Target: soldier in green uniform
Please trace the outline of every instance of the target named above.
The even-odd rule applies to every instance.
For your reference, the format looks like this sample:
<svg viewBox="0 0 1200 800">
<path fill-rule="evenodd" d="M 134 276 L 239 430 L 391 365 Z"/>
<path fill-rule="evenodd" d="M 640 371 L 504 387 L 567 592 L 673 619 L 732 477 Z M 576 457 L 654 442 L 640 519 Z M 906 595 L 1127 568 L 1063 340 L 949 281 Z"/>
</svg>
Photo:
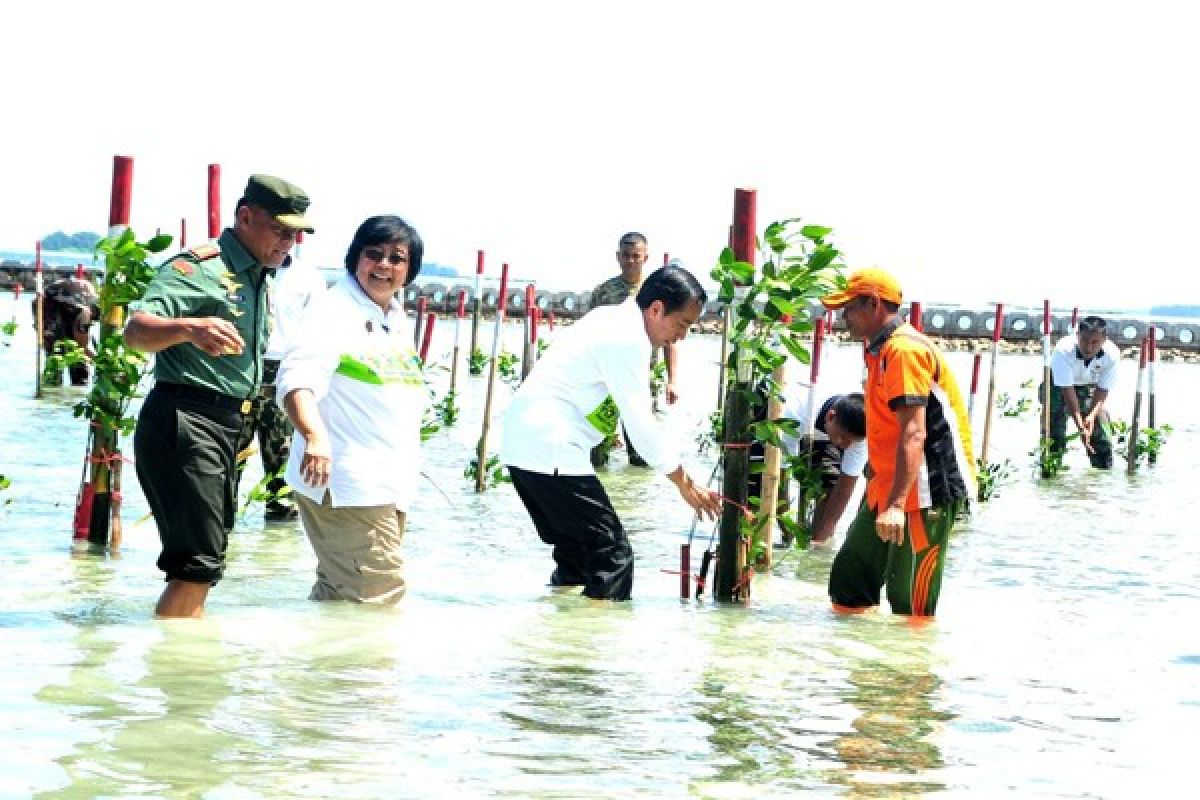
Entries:
<svg viewBox="0 0 1200 800">
<path fill-rule="evenodd" d="M 648 243 L 646 237 L 638 232 L 628 232 L 620 238 L 616 255 L 620 274 L 601 283 L 592 290 L 589 304 L 590 308 L 623 303 L 642 286 L 642 270 L 648 259 Z M 666 363 L 667 381 L 665 392 L 668 404 L 674 404 L 677 399 L 675 384 L 675 353 L 673 345 L 669 344 L 663 348 L 663 356 Z M 592 449 L 591 460 L 593 466 L 598 467 L 607 464 L 614 436 Z M 626 435 L 625 440 L 630 464 L 641 467 L 648 466 L 634 448 Z M 658 360 L 656 350 L 651 362 Z"/>
<path fill-rule="evenodd" d="M 131 315 L 124 334 L 128 346 L 155 355 L 155 385 L 144 402 L 134 438 L 137 474 L 156 521 L 163 548 L 157 563 L 168 583 L 156 606 L 158 617 L 201 617 L 209 590 L 223 575 L 229 531 L 233 528 L 236 503 L 236 447 L 262 379 L 268 315 L 265 281 L 269 272 L 281 264 L 293 246 L 297 230 L 313 231 L 304 215 L 310 200 L 300 188 L 278 178 L 253 174 L 236 208 L 234 227 L 224 230 L 216 243 L 200 245 L 166 262 L 139 301 L 130 305 Z"/>
</svg>

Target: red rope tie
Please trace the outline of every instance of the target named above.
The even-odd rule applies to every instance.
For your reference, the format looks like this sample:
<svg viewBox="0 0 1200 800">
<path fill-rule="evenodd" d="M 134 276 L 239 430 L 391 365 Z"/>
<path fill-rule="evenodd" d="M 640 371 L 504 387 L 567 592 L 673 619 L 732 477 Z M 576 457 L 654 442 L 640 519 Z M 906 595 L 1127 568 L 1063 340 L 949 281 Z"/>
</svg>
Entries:
<svg viewBox="0 0 1200 800">
<path fill-rule="evenodd" d="M 737 502 L 723 495 L 717 494 L 717 498 L 723 502 L 736 507 L 739 508 L 747 519 L 753 519 L 754 515 L 750 508 L 746 505 Z"/>
<path fill-rule="evenodd" d="M 113 464 L 117 462 L 134 463 L 133 459 L 124 456 L 118 451 L 112 452 L 101 450 L 98 455 L 87 457 L 86 462 L 94 464 L 103 464 L 111 468 Z"/>
</svg>

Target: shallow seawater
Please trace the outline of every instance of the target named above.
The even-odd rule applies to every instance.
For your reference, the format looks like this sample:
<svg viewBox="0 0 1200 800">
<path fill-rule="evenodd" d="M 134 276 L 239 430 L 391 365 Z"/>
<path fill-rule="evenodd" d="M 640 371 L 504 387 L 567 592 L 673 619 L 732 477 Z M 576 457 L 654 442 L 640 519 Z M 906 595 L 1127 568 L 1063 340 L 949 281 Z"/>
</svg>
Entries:
<svg viewBox="0 0 1200 800">
<path fill-rule="evenodd" d="M 384 610 L 308 603 L 314 558 L 297 524 L 263 524 L 260 508 L 248 507 L 232 537 L 227 578 L 212 592 L 205 621 L 155 621 L 150 611 L 161 587 L 156 536 L 131 468 L 125 485 L 125 543 L 116 555 L 75 552 L 70 544 L 70 520 L 83 457 L 84 427 L 69 411 L 79 391 L 59 389 L 33 401 L 32 336 L 23 328 L 0 349 L 0 392 L 7 422 L 0 434 L 0 471 L 13 481 L 0 507 L 0 797 L 467 797 L 906 797 L 937 796 L 1138 797 L 1188 784 L 1190 745 L 1200 727 L 1200 504 L 1190 480 L 1200 466 L 1200 427 L 1190 399 L 1200 387 L 1200 369 L 1170 363 L 1160 367 L 1158 417 L 1176 428 L 1157 466 L 1133 475 L 1094 472 L 1076 451 L 1063 478 L 1034 481 L 1028 453 L 1038 434 L 1035 416 L 995 419 L 992 458 L 1013 460 L 1018 473 L 955 534 L 937 622 L 916 627 L 885 612 L 841 619 L 829 611 L 824 589 L 832 549 L 782 553 L 773 571 L 755 579 L 748 608 L 678 600 L 678 553 L 691 521 L 670 483 L 625 465 L 623 455 L 603 477 L 639 554 L 634 601 L 624 605 L 595 604 L 544 586 L 552 564 L 510 487 L 475 495 L 462 476 L 480 428 L 482 380 L 467 381 L 459 424 L 438 434 L 424 449 L 425 472 L 405 543 L 410 592 L 398 609 Z M 680 443 L 691 443 L 716 397 L 715 340 L 690 339 L 683 354 L 684 401 L 668 415 Z M 833 348 L 824 364 L 830 386 L 849 389 L 862 376 L 857 348 Z M 1038 358 L 1002 354 L 997 387 L 1012 392 L 1041 369 Z M 1124 417 L 1132 407 L 1134 369 L 1127 363 L 1110 407 Z M 712 462 L 687 445 L 693 475 L 708 476 Z M 955 352 L 949 359 L 965 385 L 968 357 Z M 698 529 L 695 562 L 712 528 Z M 256 457 L 245 485 L 259 475 Z"/>
</svg>

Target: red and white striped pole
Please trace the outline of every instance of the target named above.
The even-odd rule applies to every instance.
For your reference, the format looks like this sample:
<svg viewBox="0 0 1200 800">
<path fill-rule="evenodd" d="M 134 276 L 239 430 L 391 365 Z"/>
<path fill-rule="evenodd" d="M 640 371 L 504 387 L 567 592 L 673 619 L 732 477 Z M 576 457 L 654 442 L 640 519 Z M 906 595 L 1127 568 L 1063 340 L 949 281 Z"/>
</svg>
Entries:
<svg viewBox="0 0 1200 800">
<path fill-rule="evenodd" d="M 923 332 L 923 318 L 922 305 L 920 301 L 912 301 L 910 310 L 909 321 L 910 325 L 919 332 Z"/>
<path fill-rule="evenodd" d="M 1049 441 L 1051 434 L 1051 411 L 1052 379 L 1051 358 L 1052 354 L 1050 301 L 1047 297 L 1044 301 L 1043 310 L 1043 335 L 1042 339 L 1043 373 L 1042 401 L 1043 405 L 1042 422 L 1042 440 Z"/>
<path fill-rule="evenodd" d="M 462 322 L 465 316 L 466 290 L 459 289 L 454 327 L 454 334 L 449 391 L 450 395 L 456 393 L 457 370 L 460 348 L 460 341 Z"/>
<path fill-rule="evenodd" d="M 472 316 L 469 358 L 478 350 L 478 334 L 482 310 L 482 278 L 484 271 L 485 254 L 483 250 L 478 250 L 472 304 Z"/>
<path fill-rule="evenodd" d="M 972 373 L 968 403 L 968 423 L 971 424 L 973 417 L 973 410 L 978 391 L 979 377 L 981 369 L 982 357 L 982 353 L 976 352 L 973 357 Z"/>
<path fill-rule="evenodd" d="M 42 258 L 42 243 L 39 239 L 35 244 L 35 310 L 37 337 L 35 349 L 35 398 L 41 398 L 43 394 L 42 380 L 43 376 L 42 355 L 44 344 L 44 280 Z"/>
<path fill-rule="evenodd" d="M 427 298 L 422 295 L 417 298 L 415 314 L 414 335 L 414 349 L 421 350 L 421 342 L 422 322 L 427 309 Z"/>
<path fill-rule="evenodd" d="M 220 219 L 220 185 L 221 169 L 219 164 L 209 164 L 207 170 L 207 211 L 208 233 L 209 240 L 219 238 L 221 228 Z"/>
<path fill-rule="evenodd" d="M 535 344 L 536 338 L 535 320 L 536 300 L 536 291 L 534 283 L 528 283 L 525 288 L 525 302 L 523 355 L 522 362 L 522 382 L 526 378 L 533 368 L 536 348 Z"/>
<path fill-rule="evenodd" d="M 818 386 L 821 357 L 825 335 L 825 320 L 823 317 L 816 320 L 813 335 L 813 346 L 810 364 L 810 381 L 807 405 L 807 423 L 805 432 L 808 437 L 811 446 L 815 423 L 817 386 Z"/>
<path fill-rule="evenodd" d="M 985 411 L 984 430 L 980 455 L 980 459 L 984 464 L 988 464 L 988 451 L 989 447 L 993 406 L 994 408 L 996 381 L 996 368 L 1001 337 L 1003 329 L 1003 303 L 997 303 L 996 307 L 992 341 L 991 358 L 987 399 Z"/>
<path fill-rule="evenodd" d="M 426 364 L 428 359 L 428 353 L 430 348 L 432 336 L 436 319 L 436 313 L 429 312 L 425 321 L 424 334 L 421 340 L 420 349 L 420 359 L 422 364 Z"/>
<path fill-rule="evenodd" d="M 1071 320 L 1071 328 L 1072 332 L 1076 332 L 1077 328 L 1079 312 L 1079 307 L 1077 306 L 1073 308 Z"/>
<path fill-rule="evenodd" d="M 669 266 L 670 260 L 669 253 L 664 252 L 663 257 L 663 267 Z"/>
<path fill-rule="evenodd" d="M 293 259 L 298 260 L 301 255 L 301 249 L 304 239 L 304 230 L 296 230 L 295 235 L 294 246 L 292 251 Z"/>
<path fill-rule="evenodd" d="M 1147 397 L 1147 426 L 1151 429 L 1156 428 L 1155 393 L 1155 377 L 1157 357 L 1157 327 L 1151 324 L 1148 331 Z M 1148 462 L 1152 464 L 1156 463 L 1157 452 L 1152 448 L 1148 454 Z"/>
<path fill-rule="evenodd" d="M 476 492 L 481 492 L 486 488 L 487 466 L 487 440 L 490 427 L 490 420 L 494 391 L 496 368 L 502 326 L 505 318 L 507 304 L 506 297 L 508 282 L 509 265 L 505 262 L 502 266 L 500 285 L 500 292 L 497 299 L 496 321 L 491 353 L 491 358 L 482 424 L 482 428 L 477 450 Z"/>
<path fill-rule="evenodd" d="M 1138 375 L 1132 420 L 1129 430 L 1129 436 L 1127 448 L 1127 473 L 1132 474 L 1137 470 L 1137 450 L 1141 409 L 1146 381 L 1149 344 L 1149 337 L 1143 337 L 1140 344 Z"/>
</svg>

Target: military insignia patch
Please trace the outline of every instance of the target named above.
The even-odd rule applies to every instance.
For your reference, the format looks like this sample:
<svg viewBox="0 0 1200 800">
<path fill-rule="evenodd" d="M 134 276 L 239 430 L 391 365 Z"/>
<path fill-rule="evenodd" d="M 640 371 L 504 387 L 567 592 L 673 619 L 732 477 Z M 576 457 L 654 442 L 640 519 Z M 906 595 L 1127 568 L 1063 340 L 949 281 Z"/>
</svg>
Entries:
<svg viewBox="0 0 1200 800">
<path fill-rule="evenodd" d="M 214 257 L 220 254 L 220 249 L 217 245 L 210 243 L 203 243 L 190 248 L 189 252 L 195 257 L 202 260 L 206 260 Z"/>
<path fill-rule="evenodd" d="M 191 276 L 194 272 L 194 265 L 183 259 L 177 259 L 172 262 L 173 268 L 182 275 Z"/>
</svg>

